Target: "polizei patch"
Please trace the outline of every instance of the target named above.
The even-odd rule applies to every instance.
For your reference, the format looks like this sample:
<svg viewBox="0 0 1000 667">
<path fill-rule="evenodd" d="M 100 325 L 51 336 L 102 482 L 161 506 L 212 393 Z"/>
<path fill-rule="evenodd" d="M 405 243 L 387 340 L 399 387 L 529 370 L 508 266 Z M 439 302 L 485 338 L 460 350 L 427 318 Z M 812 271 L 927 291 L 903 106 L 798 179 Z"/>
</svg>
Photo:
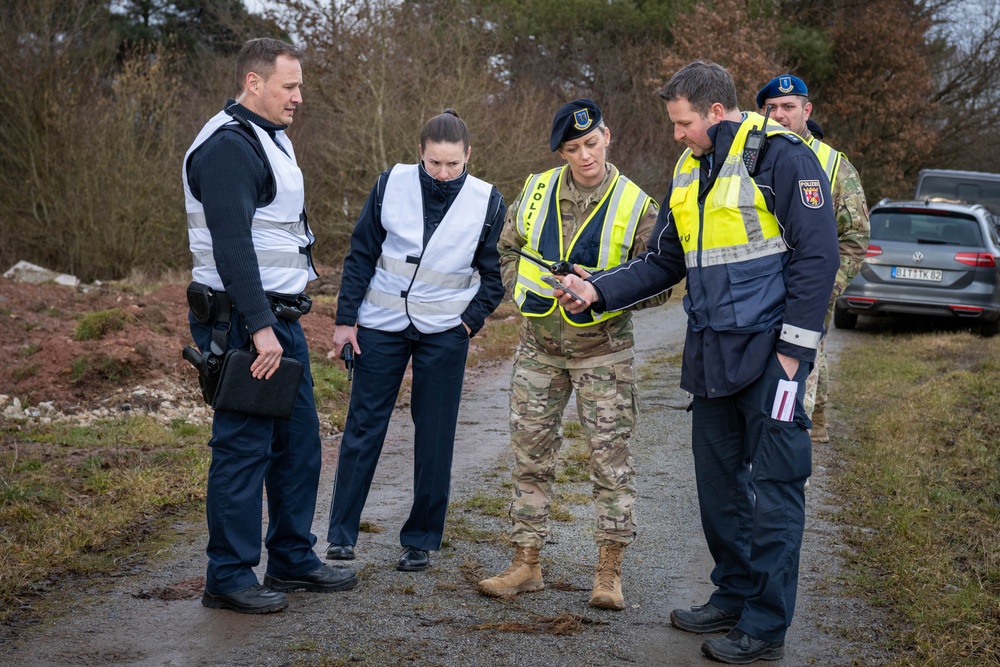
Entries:
<svg viewBox="0 0 1000 667">
<path fill-rule="evenodd" d="M 800 193 L 803 204 L 808 208 L 817 209 L 822 207 L 823 203 L 823 196 L 819 180 L 800 180 L 799 185 Z"/>
</svg>

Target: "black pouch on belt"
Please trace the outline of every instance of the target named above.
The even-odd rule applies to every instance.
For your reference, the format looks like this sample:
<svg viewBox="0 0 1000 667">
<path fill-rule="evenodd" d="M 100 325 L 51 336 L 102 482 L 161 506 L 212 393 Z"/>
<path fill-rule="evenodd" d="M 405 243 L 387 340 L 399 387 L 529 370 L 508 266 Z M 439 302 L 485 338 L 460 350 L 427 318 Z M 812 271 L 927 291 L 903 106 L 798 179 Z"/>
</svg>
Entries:
<svg viewBox="0 0 1000 667">
<path fill-rule="evenodd" d="M 208 323 L 214 323 L 217 314 L 216 305 L 215 292 L 210 286 L 196 282 L 191 282 L 187 288 L 187 302 L 196 321 L 203 324 Z"/>
</svg>

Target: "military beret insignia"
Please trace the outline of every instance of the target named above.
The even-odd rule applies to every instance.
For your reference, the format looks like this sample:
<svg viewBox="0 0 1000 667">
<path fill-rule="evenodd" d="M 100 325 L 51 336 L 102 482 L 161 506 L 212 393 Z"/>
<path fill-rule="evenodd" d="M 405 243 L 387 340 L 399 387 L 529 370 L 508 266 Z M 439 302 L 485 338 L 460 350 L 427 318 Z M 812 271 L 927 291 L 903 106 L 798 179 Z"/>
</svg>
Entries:
<svg viewBox="0 0 1000 667">
<path fill-rule="evenodd" d="M 586 130 L 591 126 L 592 122 L 588 109 L 584 108 L 579 110 L 574 113 L 574 128 L 578 130 Z"/>
</svg>

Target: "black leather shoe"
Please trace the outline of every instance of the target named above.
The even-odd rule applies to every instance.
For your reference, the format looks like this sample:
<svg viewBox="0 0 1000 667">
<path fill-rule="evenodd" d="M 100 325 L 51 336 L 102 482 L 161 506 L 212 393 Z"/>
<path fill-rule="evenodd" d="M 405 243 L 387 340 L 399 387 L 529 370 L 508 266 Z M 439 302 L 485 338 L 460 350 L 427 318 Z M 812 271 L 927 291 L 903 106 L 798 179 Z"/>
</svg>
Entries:
<svg viewBox="0 0 1000 667">
<path fill-rule="evenodd" d="M 734 629 L 741 615 L 728 613 L 709 603 L 699 606 L 694 606 L 689 609 L 676 609 L 671 612 L 670 619 L 673 625 L 683 630 L 696 633 L 704 633 L 726 631 Z"/>
<path fill-rule="evenodd" d="M 202 599 L 202 605 L 208 608 L 219 609 L 229 609 L 240 613 L 251 614 L 263 614 L 281 611 L 288 607 L 288 600 L 284 593 L 259 584 L 254 584 L 248 587 L 226 594 L 214 594 L 205 589 Z"/>
<path fill-rule="evenodd" d="M 266 574 L 264 580 L 265 585 L 279 591 L 286 591 L 303 590 L 315 592 L 331 592 L 349 590 L 357 584 L 359 579 L 353 568 L 347 567 L 330 567 L 322 564 L 320 567 L 308 574 L 283 580 Z"/>
<path fill-rule="evenodd" d="M 430 568 L 429 552 L 409 546 L 405 546 L 397 564 L 397 570 L 404 571 L 422 571 Z"/>
<path fill-rule="evenodd" d="M 756 639 L 735 628 L 725 636 L 706 640 L 701 647 L 704 654 L 721 662 L 732 664 L 747 664 L 760 660 L 772 661 L 781 659 L 784 654 L 784 641 L 772 642 Z"/>
<path fill-rule="evenodd" d="M 354 560 L 355 556 L 354 545 L 342 545 L 330 544 L 326 551 L 325 557 L 329 560 Z"/>
</svg>

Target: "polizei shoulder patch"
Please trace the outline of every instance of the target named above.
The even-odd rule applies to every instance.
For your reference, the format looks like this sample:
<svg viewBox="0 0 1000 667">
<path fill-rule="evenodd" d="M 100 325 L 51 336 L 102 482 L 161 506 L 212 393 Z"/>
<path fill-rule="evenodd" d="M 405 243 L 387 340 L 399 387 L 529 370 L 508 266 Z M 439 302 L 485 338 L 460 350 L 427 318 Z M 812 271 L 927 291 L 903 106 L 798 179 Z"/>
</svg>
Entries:
<svg viewBox="0 0 1000 667">
<path fill-rule="evenodd" d="M 808 208 L 817 209 L 821 208 L 823 204 L 823 197 L 822 190 L 820 186 L 820 181 L 816 180 L 799 180 L 799 186 L 802 203 Z"/>
</svg>

